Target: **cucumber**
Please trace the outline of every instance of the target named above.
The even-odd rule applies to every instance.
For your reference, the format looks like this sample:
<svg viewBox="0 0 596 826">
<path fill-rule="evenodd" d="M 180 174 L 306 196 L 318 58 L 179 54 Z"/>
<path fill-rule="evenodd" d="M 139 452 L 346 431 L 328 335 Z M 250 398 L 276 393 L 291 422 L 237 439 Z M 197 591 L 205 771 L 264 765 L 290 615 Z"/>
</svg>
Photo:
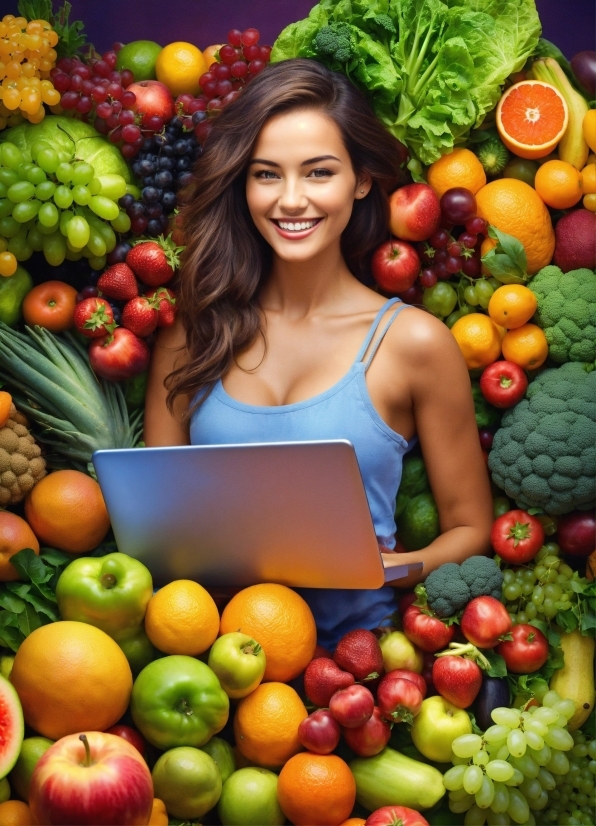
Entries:
<svg viewBox="0 0 596 826">
<path fill-rule="evenodd" d="M 572 699 L 576 705 L 576 711 L 568 722 L 568 731 L 574 731 L 580 728 L 589 716 L 595 704 L 594 662 L 595 642 L 593 638 L 582 635 L 578 629 L 572 632 L 561 635 L 561 646 L 564 656 L 564 668 L 555 671 L 550 681 L 550 688 L 555 691 L 563 698 Z"/>
<path fill-rule="evenodd" d="M 431 808 L 444 796 L 445 789 L 441 772 L 429 765 L 412 759 L 387 746 L 382 752 L 372 757 L 355 759 L 349 765 L 356 782 L 356 798 L 358 803 L 371 812 L 384 806 L 405 806 L 418 811 Z"/>
</svg>

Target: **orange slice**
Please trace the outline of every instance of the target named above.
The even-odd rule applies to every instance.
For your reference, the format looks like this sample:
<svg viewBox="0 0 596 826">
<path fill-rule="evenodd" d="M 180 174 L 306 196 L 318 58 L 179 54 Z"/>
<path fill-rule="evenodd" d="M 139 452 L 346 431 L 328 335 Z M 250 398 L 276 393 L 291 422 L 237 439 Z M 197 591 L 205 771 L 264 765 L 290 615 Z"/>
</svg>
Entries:
<svg viewBox="0 0 596 826">
<path fill-rule="evenodd" d="M 520 157 L 531 159 L 540 158 L 549 154 L 562 138 L 567 127 L 569 115 L 566 101 L 555 87 L 542 81 L 532 80 L 525 80 L 511 86 L 502 96 L 497 106 L 496 115 L 497 128 L 502 141 L 509 150 Z"/>
</svg>

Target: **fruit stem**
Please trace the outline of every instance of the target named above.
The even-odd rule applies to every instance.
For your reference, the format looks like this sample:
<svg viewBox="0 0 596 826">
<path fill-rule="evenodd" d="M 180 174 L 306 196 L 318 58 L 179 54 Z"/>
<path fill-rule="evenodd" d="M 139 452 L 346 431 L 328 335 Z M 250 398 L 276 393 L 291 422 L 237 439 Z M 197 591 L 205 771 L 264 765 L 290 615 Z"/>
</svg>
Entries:
<svg viewBox="0 0 596 826">
<path fill-rule="evenodd" d="M 85 750 L 85 759 L 83 763 L 84 767 L 90 767 L 92 764 L 90 749 L 87 736 L 84 734 L 79 735 L 79 739 L 83 742 Z"/>
<path fill-rule="evenodd" d="M 448 649 L 444 651 L 435 654 L 436 657 L 449 656 L 461 656 L 476 662 L 483 670 L 489 670 L 491 666 L 489 661 L 481 652 L 478 648 L 470 643 L 464 644 L 463 643 L 451 642 Z"/>
<path fill-rule="evenodd" d="M 112 574 L 103 574 L 100 580 L 102 586 L 107 589 L 113 589 L 117 583 L 116 577 Z"/>
<path fill-rule="evenodd" d="M 185 698 L 181 698 L 177 704 L 176 709 L 179 713 L 184 714 L 187 716 L 192 716 L 194 713 L 193 709 L 190 707 Z"/>
<path fill-rule="evenodd" d="M 241 647 L 242 653 L 249 655 L 253 655 L 257 656 L 263 648 L 255 640 L 251 640 Z"/>
</svg>

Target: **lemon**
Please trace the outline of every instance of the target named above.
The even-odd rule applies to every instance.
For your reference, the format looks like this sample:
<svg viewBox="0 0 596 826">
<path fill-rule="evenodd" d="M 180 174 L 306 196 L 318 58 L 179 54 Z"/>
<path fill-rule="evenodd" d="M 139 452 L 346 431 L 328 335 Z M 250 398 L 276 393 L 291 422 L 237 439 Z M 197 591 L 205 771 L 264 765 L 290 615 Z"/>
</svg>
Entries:
<svg viewBox="0 0 596 826">
<path fill-rule="evenodd" d="M 168 87 L 173 96 L 177 96 L 183 93 L 197 95 L 200 89 L 199 79 L 207 70 L 206 62 L 201 51 L 191 43 L 178 41 L 169 44 L 162 49 L 157 58 L 156 65 L 156 71 L 157 79 Z"/>
</svg>

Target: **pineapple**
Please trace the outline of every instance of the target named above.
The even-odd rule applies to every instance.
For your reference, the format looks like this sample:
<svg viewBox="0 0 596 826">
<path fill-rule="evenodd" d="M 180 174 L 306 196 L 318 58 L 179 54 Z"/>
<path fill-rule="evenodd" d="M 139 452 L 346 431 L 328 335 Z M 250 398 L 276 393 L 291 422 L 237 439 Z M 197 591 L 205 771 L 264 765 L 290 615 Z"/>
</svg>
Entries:
<svg viewBox="0 0 596 826">
<path fill-rule="evenodd" d="M 17 411 L 15 405 L 11 402 L 8 417 L 3 427 L 0 428 L 0 508 L 22 501 L 34 486 L 46 473 L 45 461 L 42 457 L 40 448 L 29 431 L 27 426 L 28 422 L 24 415 Z"/>
</svg>

